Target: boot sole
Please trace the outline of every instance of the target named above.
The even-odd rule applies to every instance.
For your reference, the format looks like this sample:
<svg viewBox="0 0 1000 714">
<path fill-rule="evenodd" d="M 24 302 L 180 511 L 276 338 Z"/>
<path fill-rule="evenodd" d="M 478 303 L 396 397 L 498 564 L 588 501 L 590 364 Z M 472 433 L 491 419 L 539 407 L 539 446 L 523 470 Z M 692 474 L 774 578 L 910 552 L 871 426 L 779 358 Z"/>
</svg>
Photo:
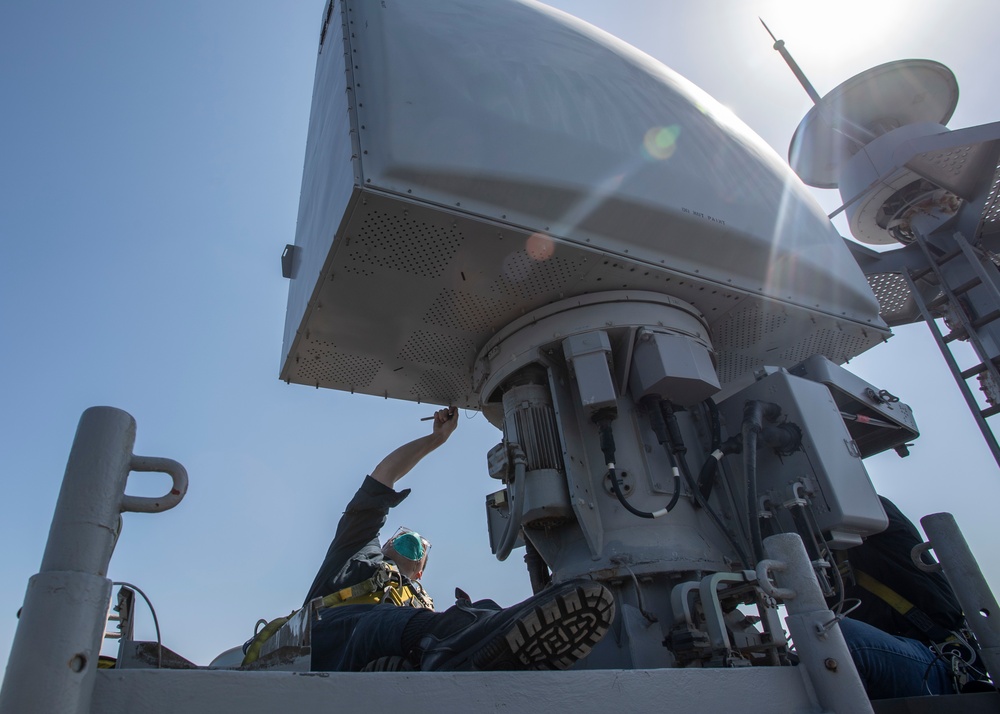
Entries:
<svg viewBox="0 0 1000 714">
<path fill-rule="evenodd" d="M 394 656 L 384 656 L 370 662 L 359 671 L 363 672 L 386 672 L 409 671 L 414 671 L 414 667 L 405 657 L 393 655 Z"/>
<path fill-rule="evenodd" d="M 538 602 L 509 625 L 505 632 L 498 634 L 472 655 L 471 662 L 473 669 L 483 671 L 506 670 L 564 670 L 588 654 L 609 629 L 615 613 L 614 598 L 608 589 L 596 582 L 578 583 L 574 588 L 553 594 L 551 599 Z"/>
</svg>

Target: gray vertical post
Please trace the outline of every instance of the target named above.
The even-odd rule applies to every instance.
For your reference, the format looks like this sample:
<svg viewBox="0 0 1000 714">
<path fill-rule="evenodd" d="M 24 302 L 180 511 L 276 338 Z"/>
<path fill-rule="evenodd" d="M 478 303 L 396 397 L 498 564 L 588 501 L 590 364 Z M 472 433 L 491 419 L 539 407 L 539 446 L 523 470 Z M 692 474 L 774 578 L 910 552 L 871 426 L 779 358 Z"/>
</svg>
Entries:
<svg viewBox="0 0 1000 714">
<path fill-rule="evenodd" d="M 984 662 L 995 683 L 1000 673 L 1000 608 L 952 513 L 939 513 L 926 516 L 920 520 L 940 563 L 942 571 L 952 586 L 965 614 L 970 628 L 976 636 Z"/>
<path fill-rule="evenodd" d="M 764 546 L 770 561 L 761 562 L 772 571 L 788 613 L 786 621 L 800 661 L 814 687 L 819 704 L 827 711 L 840 714 L 872 712 L 871 706 L 838 624 L 834 622 L 834 615 L 827 606 L 801 539 L 795 534 L 779 534 L 764 539 Z"/>
<path fill-rule="evenodd" d="M 80 420 L 67 465 L 40 570 L 29 582 L 0 695 L 0 714 L 21 714 L 27 712 L 54 712 L 82 714 L 89 712 L 112 587 L 106 575 L 115 542 L 124 488 L 130 470 L 136 430 L 135 420 L 126 412 L 108 407 L 96 407 L 86 410 Z"/>
</svg>

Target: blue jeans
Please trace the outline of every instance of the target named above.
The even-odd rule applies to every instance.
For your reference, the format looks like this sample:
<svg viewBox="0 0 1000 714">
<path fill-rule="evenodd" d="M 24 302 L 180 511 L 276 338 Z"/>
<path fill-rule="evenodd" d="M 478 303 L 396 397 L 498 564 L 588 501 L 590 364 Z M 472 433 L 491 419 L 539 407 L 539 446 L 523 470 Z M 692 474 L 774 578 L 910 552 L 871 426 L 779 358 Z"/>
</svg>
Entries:
<svg viewBox="0 0 1000 714">
<path fill-rule="evenodd" d="M 419 612 L 427 612 L 416 608 L 381 604 L 377 605 L 349 605 L 333 608 L 325 608 L 319 611 L 320 618 L 312 623 L 312 644 L 311 671 L 360 671 L 366 664 L 382 656 L 398 655 L 405 656 L 402 645 L 402 633 L 411 618 Z"/>
<path fill-rule="evenodd" d="M 870 699 L 878 699 L 955 693 L 949 665 L 921 642 L 908 638 L 893 636 L 866 623 L 848 618 L 841 621 L 840 626 L 859 674 Z"/>
</svg>

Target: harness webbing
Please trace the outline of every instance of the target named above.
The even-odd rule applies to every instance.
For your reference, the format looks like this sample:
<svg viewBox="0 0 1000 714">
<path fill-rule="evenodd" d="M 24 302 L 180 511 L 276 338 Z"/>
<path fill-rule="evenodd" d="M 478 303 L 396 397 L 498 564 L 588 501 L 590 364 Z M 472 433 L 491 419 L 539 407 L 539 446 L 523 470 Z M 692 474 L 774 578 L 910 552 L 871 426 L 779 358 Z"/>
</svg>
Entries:
<svg viewBox="0 0 1000 714">
<path fill-rule="evenodd" d="M 355 585 L 334 592 L 310 602 L 308 606 L 329 608 L 357 604 L 375 604 L 381 602 L 391 603 L 397 606 L 408 606 L 420 608 L 433 609 L 433 600 L 425 593 L 420 585 L 404 579 L 393 563 L 381 562 L 377 571 L 372 577 Z M 286 623 L 300 611 L 295 609 L 288 616 L 278 618 L 269 622 L 256 634 L 246 650 L 241 666 L 245 666 L 257 660 L 264 644 Z"/>
<path fill-rule="evenodd" d="M 953 639 L 952 633 L 945 628 L 937 624 L 925 613 L 901 595 L 862 570 L 854 569 L 855 580 L 859 586 L 877 596 L 901 615 L 932 642 L 940 644 Z"/>
</svg>

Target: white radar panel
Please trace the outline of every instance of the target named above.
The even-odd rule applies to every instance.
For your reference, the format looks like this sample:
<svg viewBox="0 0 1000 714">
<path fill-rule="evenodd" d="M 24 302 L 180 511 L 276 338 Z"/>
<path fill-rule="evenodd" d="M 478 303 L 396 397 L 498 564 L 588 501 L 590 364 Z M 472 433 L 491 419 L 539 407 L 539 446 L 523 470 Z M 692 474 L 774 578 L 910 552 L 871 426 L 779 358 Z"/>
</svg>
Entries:
<svg viewBox="0 0 1000 714">
<path fill-rule="evenodd" d="M 839 363 L 882 341 L 889 334 L 867 281 L 829 221 L 782 159 L 726 110 L 680 76 L 635 49 L 579 20 L 536 3 L 510 0 L 434 0 L 386 3 L 336 0 L 327 7 L 321 35 L 291 275 L 281 374 L 289 382 L 409 400 L 479 407 L 471 378 L 476 354 L 501 328 L 530 311 L 562 299 L 614 290 L 653 291 L 688 302 L 706 317 L 723 384 L 739 379 L 761 364 L 792 365 L 817 352 Z"/>
</svg>

